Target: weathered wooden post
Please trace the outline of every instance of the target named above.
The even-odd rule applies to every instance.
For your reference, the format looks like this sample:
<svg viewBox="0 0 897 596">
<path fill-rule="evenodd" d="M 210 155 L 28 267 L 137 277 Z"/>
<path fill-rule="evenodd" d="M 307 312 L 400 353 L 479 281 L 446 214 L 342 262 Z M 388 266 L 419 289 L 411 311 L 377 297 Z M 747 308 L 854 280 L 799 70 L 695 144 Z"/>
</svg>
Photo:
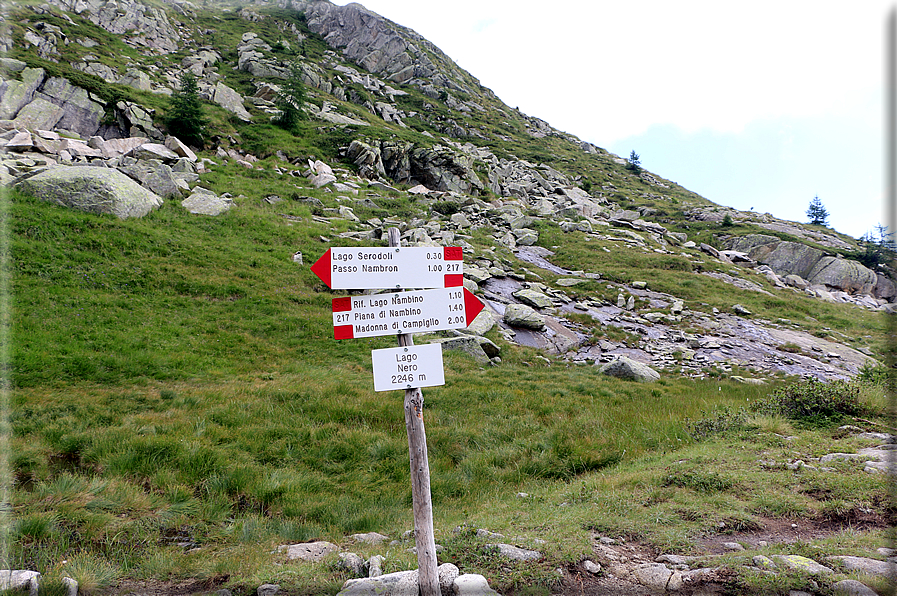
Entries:
<svg viewBox="0 0 897 596">
<path fill-rule="evenodd" d="M 423 396 L 420 388 L 405 389 L 404 409 L 409 448 L 415 538 L 419 569 L 419 584 L 421 596 L 440 596 L 433 524 L 430 478 L 425 431 L 423 419 Z M 399 230 L 393 227 L 388 229 L 389 247 L 399 247 L 401 243 Z M 398 334 L 399 347 L 414 346 L 411 334 Z"/>
</svg>

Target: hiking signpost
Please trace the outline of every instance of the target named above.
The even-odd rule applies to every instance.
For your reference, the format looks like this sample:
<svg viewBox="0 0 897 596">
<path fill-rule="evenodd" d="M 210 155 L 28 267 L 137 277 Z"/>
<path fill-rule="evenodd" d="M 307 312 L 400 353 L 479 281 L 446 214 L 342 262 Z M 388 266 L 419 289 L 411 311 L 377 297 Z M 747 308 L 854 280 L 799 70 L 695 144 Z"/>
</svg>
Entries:
<svg viewBox="0 0 897 596">
<path fill-rule="evenodd" d="M 430 289 L 338 298 L 332 301 L 334 336 L 337 340 L 397 334 L 399 347 L 372 350 L 374 391 L 405 389 L 404 407 L 410 459 L 414 523 L 419 569 L 420 596 L 440 596 L 433 524 L 429 469 L 423 415 L 423 396 L 420 388 L 445 384 L 441 344 L 414 346 L 411 333 L 462 328 L 468 326 L 483 308 L 483 304 L 463 286 L 463 250 L 459 247 L 400 247 L 399 229 L 388 229 L 389 247 L 330 248 L 310 269 L 331 289 L 372 289 L 401 290 L 419 288 Z"/>
</svg>

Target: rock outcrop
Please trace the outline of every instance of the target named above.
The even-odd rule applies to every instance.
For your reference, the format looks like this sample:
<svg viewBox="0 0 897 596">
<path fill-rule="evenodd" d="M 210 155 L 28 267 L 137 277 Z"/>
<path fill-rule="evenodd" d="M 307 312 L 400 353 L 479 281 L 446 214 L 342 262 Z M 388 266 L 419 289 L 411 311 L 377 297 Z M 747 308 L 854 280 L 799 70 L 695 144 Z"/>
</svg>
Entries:
<svg viewBox="0 0 897 596">
<path fill-rule="evenodd" d="M 751 234 L 730 239 L 726 244 L 730 250 L 745 254 L 752 260 L 769 266 L 778 276 L 785 277 L 792 275 L 805 280 L 810 286 L 819 285 L 853 294 L 876 294 L 876 287 L 881 283 L 881 287 L 877 292 L 881 296 L 894 294 L 893 283 L 865 267 L 859 262 L 829 255 L 818 249 L 799 243 L 781 240 L 777 237 L 759 234 Z M 795 286 L 800 283 L 794 280 Z"/>
<path fill-rule="evenodd" d="M 43 200 L 53 202 L 60 205 L 98 214 L 112 214 L 121 219 L 132 217 L 141 217 L 163 204 L 161 197 L 145 189 L 124 174 L 114 169 L 85 166 L 54 166 L 18 181 L 14 186 L 20 190 Z"/>
</svg>

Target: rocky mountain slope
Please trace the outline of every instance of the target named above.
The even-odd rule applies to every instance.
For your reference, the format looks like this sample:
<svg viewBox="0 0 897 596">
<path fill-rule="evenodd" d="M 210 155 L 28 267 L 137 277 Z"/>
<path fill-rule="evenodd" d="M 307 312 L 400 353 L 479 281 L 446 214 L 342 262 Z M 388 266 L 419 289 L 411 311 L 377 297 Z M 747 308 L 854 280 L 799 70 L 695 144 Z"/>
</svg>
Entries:
<svg viewBox="0 0 897 596">
<path fill-rule="evenodd" d="M 462 245 L 467 254 L 466 282 L 490 307 L 473 330 L 480 335 L 497 325 L 503 339 L 538 348 L 567 362 L 604 364 L 622 358 L 698 377 L 744 369 L 748 376 L 781 373 L 831 379 L 854 375 L 878 354 L 880 337 L 824 325 L 819 317 L 787 318 L 776 313 L 780 305 L 824 303 L 847 313 L 891 312 L 897 291 L 885 267 L 873 270 L 848 257 L 862 251 L 857 241 L 829 230 L 721 207 L 597 147 L 509 107 L 423 37 L 354 3 L 340 8 L 324 0 L 287 0 L 240 5 L 186 2 L 144 3 L 137 0 L 53 0 L 43 4 L 11 4 L 0 37 L 0 75 L 0 183 L 63 205 L 123 217 L 141 216 L 167 201 L 179 201 L 189 212 L 215 217 L 249 199 L 282 200 L 278 197 L 231 197 L 209 191 L 203 175 L 229 162 L 294 179 L 298 189 L 320 189 L 317 223 L 347 222 L 352 229 L 339 233 L 341 243 L 380 241 L 387 226 L 400 226 L 406 243 Z M 195 75 L 213 118 L 213 133 L 203 147 L 190 148 L 167 134 L 162 123 L 169 97 L 185 71 Z M 282 146 L 266 141 L 279 89 L 296 64 L 308 89 L 309 138 Z M 409 221 L 357 217 L 355 212 L 395 196 L 410 196 L 419 211 Z M 499 349 L 483 339 L 472 349 L 477 359 L 498 361 Z M 692 282 L 665 279 L 666 271 L 701 280 L 707 289 L 676 293 Z M 761 312 L 744 305 L 744 296 L 755 296 Z"/>
</svg>

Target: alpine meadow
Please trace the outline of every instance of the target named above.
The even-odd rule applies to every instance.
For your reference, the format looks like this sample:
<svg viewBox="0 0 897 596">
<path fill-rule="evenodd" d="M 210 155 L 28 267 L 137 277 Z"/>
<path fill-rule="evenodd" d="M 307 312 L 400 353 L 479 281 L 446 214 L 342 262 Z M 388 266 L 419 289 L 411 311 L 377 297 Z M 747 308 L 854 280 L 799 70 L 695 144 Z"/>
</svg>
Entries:
<svg viewBox="0 0 897 596">
<path fill-rule="evenodd" d="M 387 247 L 391 228 L 403 247 L 431 247 L 435 267 L 463 251 L 462 284 L 484 308 L 467 326 L 412 334 L 415 347 L 440 343 L 445 384 L 422 388 L 433 532 L 442 595 L 893 594 L 893 461 L 897 432 L 891 401 L 893 321 L 897 306 L 892 235 L 855 239 L 833 230 L 817 197 L 804 224 L 722 206 L 652 172 L 636 152 L 622 158 L 509 106 L 425 38 L 354 3 L 339 7 L 325 0 L 202 0 L 19 0 L 3 5 L 0 41 L 0 359 L 2 365 L 0 590 L 45 595 L 222 596 L 419 594 L 418 555 L 404 391 L 374 391 L 372 350 L 397 347 L 397 333 L 335 340 L 339 298 L 390 296 L 396 287 L 331 289 L 314 264 L 333 248 Z M 434 326 L 422 316 L 407 329 Z"/>
</svg>

